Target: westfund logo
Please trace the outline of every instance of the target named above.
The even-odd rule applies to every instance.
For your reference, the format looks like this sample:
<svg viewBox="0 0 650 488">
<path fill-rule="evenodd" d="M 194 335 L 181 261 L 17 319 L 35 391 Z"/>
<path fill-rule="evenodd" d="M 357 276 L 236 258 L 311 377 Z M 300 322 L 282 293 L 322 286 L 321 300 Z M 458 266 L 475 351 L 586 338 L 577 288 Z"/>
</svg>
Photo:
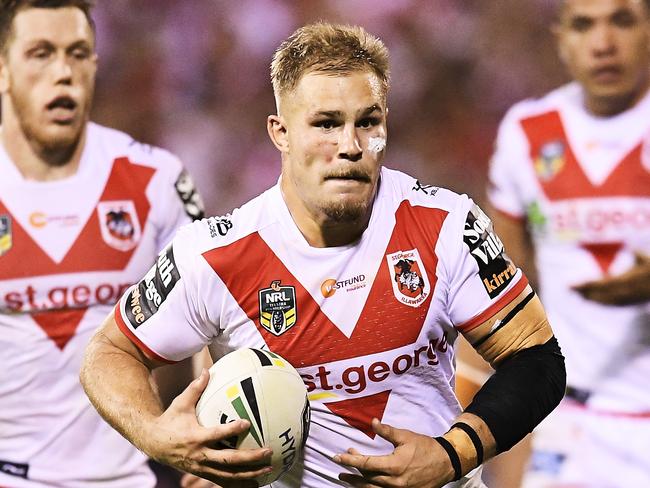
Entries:
<svg viewBox="0 0 650 488">
<path fill-rule="evenodd" d="M 491 298 L 498 296 L 507 286 L 513 278 L 516 272 L 516 268 L 506 254 L 502 243 L 493 230 L 492 222 L 478 206 L 474 205 L 468 213 L 464 227 L 463 240 L 469 248 L 471 254 L 477 262 L 481 279 L 486 290 Z"/>
<path fill-rule="evenodd" d="M 180 277 L 174 258 L 172 245 L 169 245 L 158 257 L 157 261 L 138 284 L 128 293 L 125 308 L 126 314 L 132 326 L 136 328 L 141 325 L 149 318 L 156 313 L 171 291 Z"/>
</svg>

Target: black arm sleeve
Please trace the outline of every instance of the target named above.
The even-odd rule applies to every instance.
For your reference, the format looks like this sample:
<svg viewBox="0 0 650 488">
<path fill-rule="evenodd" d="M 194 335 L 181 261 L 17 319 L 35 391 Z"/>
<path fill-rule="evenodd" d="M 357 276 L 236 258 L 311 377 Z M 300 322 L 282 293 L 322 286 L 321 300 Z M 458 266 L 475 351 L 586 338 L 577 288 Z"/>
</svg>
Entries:
<svg viewBox="0 0 650 488">
<path fill-rule="evenodd" d="M 507 451 L 534 429 L 559 403 L 564 394 L 566 386 L 566 373 L 564 359 L 557 341 L 554 337 L 544 344 L 524 349 L 503 361 L 492 376 L 477 393 L 472 402 L 464 411 L 476 415 L 486 422 L 496 441 L 498 453 Z"/>
</svg>

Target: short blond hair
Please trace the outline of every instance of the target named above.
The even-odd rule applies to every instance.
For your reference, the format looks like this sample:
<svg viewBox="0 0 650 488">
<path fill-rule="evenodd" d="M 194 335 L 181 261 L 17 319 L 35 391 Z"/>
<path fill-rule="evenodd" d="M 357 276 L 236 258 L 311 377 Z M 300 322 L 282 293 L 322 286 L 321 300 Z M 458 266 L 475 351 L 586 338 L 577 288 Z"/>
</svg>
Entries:
<svg viewBox="0 0 650 488">
<path fill-rule="evenodd" d="M 389 87 L 389 57 L 387 48 L 379 38 L 370 34 L 363 27 L 327 23 L 322 21 L 301 27 L 288 37 L 276 50 L 271 65 L 271 79 L 276 99 L 295 88 L 303 75 L 309 72 L 318 72 L 344 75 L 355 71 L 370 70 L 379 78 L 385 96 Z"/>
</svg>

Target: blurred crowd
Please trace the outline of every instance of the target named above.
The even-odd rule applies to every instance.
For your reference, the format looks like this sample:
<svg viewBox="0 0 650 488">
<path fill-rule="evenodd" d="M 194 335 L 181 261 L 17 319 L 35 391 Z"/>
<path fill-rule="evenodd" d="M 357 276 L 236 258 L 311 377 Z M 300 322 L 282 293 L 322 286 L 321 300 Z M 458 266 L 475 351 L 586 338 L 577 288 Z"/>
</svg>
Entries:
<svg viewBox="0 0 650 488">
<path fill-rule="evenodd" d="M 389 98 L 389 142 L 386 165 L 417 175 L 423 182 L 446 186 L 482 201 L 485 176 L 498 121 L 513 102 L 540 94 L 565 80 L 549 29 L 556 0 L 252 0 L 98 0 L 96 10 L 100 62 L 93 120 L 124 130 L 141 140 L 167 148 L 179 155 L 196 179 L 209 214 L 224 214 L 273 184 L 279 173 L 279 155 L 266 136 L 266 116 L 275 111 L 268 66 L 278 43 L 300 25 L 321 19 L 360 25 L 382 38 L 391 52 L 392 86 Z"/>
</svg>

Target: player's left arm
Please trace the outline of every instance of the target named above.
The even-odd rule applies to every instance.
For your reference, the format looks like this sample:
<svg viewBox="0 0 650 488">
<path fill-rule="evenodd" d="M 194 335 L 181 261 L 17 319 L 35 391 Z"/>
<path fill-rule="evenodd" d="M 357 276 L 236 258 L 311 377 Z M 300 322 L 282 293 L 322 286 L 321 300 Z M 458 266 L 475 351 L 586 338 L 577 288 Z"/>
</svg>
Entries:
<svg viewBox="0 0 650 488">
<path fill-rule="evenodd" d="M 530 286 L 526 286 L 523 291 L 498 312 L 472 329 L 464 331 L 463 335 L 482 357 L 494 368 L 495 372 L 476 394 L 472 402 L 456 420 L 448 432 L 442 436 L 447 446 L 446 450 L 456 479 L 495 455 L 508 450 L 524 438 L 558 405 L 564 394 L 566 383 L 564 359 L 539 299 Z"/>
<path fill-rule="evenodd" d="M 491 364 L 495 372 L 479 391 L 459 419 L 474 417 L 487 425 L 495 443 L 489 441 L 486 447 L 495 454 L 506 451 L 520 441 L 554 409 L 564 395 L 566 384 L 566 374 L 564 360 L 539 298 L 528 285 L 517 297 L 493 316 L 476 327 L 464 332 L 464 336 L 483 358 Z"/>
<path fill-rule="evenodd" d="M 650 301 L 650 255 L 637 252 L 635 258 L 635 263 L 628 271 L 616 276 L 608 276 L 602 279 L 588 282 L 573 287 L 574 290 L 581 294 L 584 298 L 607 305 L 623 306 L 644 303 Z"/>
<path fill-rule="evenodd" d="M 448 283 L 448 309 L 450 318 L 477 352 L 496 370 L 475 395 L 474 399 L 446 433 L 435 438 L 372 421 L 377 434 L 393 444 L 394 452 L 383 456 L 365 456 L 352 449 L 334 458 L 336 462 L 359 469 L 361 475 L 343 474 L 339 477 L 355 486 L 381 486 L 440 487 L 451 481 L 459 479 L 493 456 L 509 449 L 531 432 L 559 403 L 564 393 L 566 380 L 564 360 L 539 299 L 520 272 L 509 259 L 488 218 L 471 200 L 460 200 L 460 218 L 449 225 L 449 246 L 439 239 L 438 251 L 447 258 L 443 267 Z"/>
<path fill-rule="evenodd" d="M 564 360 L 540 302 L 529 286 L 496 314 L 463 335 L 496 371 L 479 391 L 472 402 L 442 437 L 434 438 L 373 421 L 373 428 L 377 434 L 392 443 L 396 449 L 387 456 L 366 456 L 353 449 L 336 457 L 336 462 L 359 469 L 360 475 L 341 474 L 340 478 L 356 487 L 379 486 L 440 487 L 451 481 L 458 479 L 497 454 L 509 449 L 526 436 L 547 415 L 556 407 L 564 394 L 566 378 Z"/>
</svg>

